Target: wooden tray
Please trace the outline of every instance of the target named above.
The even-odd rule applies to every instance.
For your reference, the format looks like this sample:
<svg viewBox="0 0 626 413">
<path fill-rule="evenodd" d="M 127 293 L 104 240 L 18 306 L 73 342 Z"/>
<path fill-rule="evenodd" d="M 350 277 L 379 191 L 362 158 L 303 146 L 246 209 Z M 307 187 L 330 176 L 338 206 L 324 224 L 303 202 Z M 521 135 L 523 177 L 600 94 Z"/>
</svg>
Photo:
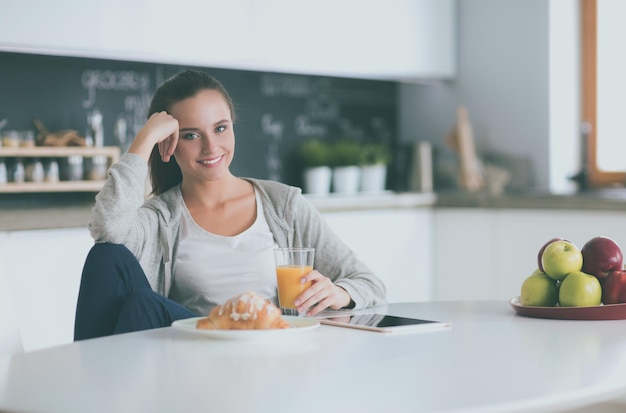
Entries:
<svg viewBox="0 0 626 413">
<path fill-rule="evenodd" d="M 620 304 L 603 305 L 587 307 L 553 307 L 525 306 L 520 303 L 519 297 L 514 297 L 508 301 L 518 315 L 529 317 L 553 319 L 576 320 L 619 320 L 626 319 L 626 303 Z"/>
</svg>

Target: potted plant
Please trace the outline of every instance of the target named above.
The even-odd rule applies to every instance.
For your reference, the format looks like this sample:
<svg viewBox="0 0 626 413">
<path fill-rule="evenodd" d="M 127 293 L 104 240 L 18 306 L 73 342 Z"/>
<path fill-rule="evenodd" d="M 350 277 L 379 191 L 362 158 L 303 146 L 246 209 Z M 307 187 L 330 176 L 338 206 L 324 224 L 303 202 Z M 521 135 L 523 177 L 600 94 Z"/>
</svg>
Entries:
<svg viewBox="0 0 626 413">
<path fill-rule="evenodd" d="M 360 191 L 365 192 L 381 192 L 385 190 L 387 167 L 391 157 L 390 151 L 387 145 L 380 143 L 368 142 L 362 146 L 361 181 Z"/>
<path fill-rule="evenodd" d="M 337 193 L 348 194 L 353 194 L 358 192 L 360 184 L 360 167 L 363 155 L 361 145 L 356 141 L 345 139 L 341 139 L 332 146 L 333 186 L 333 191 Z"/>
<path fill-rule="evenodd" d="M 332 172 L 330 165 L 331 161 L 329 145 L 321 140 L 313 138 L 303 142 L 299 149 L 299 157 L 303 166 L 304 192 L 309 194 L 320 195 L 326 195 L 330 192 Z"/>
</svg>

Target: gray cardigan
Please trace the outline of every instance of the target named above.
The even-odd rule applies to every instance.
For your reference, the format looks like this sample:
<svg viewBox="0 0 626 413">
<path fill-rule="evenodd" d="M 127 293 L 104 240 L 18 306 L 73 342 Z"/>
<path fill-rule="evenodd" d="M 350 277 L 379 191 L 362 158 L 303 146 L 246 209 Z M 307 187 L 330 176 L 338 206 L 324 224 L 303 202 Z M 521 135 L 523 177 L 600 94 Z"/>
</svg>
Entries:
<svg viewBox="0 0 626 413">
<path fill-rule="evenodd" d="M 172 268 L 179 242 L 179 230 L 181 219 L 182 194 L 179 185 L 155 197 L 145 199 L 145 187 L 148 174 L 148 165 L 139 155 L 126 154 L 109 169 L 107 181 L 97 196 L 88 225 L 89 231 L 96 242 L 106 242 L 125 245 L 138 259 L 153 289 L 164 296 L 169 294 L 172 281 Z M 253 184 L 262 201 L 265 216 L 276 243 L 281 247 L 312 247 L 316 248 L 315 268 L 349 293 L 356 309 L 385 304 L 386 287 L 355 254 L 329 227 L 314 207 L 303 197 L 299 188 L 272 181 L 244 178 Z"/>
</svg>

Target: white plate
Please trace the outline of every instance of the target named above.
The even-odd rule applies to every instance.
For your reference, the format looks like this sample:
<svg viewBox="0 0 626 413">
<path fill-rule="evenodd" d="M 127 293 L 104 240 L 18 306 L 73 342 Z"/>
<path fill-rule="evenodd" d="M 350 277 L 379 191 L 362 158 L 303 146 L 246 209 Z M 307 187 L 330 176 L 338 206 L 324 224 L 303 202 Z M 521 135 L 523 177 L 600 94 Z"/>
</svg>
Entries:
<svg viewBox="0 0 626 413">
<path fill-rule="evenodd" d="M 318 327 L 321 323 L 317 320 L 312 318 L 291 316 L 281 316 L 290 324 L 290 328 L 280 329 L 252 330 L 209 330 L 196 328 L 197 321 L 206 317 L 197 317 L 179 320 L 173 322 L 172 327 L 206 337 L 218 339 L 241 340 L 251 340 L 271 338 L 276 337 L 295 334 L 311 330 Z"/>
</svg>

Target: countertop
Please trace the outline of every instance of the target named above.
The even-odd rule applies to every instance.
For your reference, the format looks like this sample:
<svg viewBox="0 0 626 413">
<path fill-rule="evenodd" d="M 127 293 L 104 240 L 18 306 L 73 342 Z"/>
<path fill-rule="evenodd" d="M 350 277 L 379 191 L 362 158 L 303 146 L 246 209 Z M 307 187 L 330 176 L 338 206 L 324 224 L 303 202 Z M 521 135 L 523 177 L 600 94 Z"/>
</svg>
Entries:
<svg viewBox="0 0 626 413">
<path fill-rule="evenodd" d="M 287 413 L 292 412 L 352 412 L 530 413 L 563 411 L 621 398 L 626 390 L 626 348 L 623 343 L 626 320 L 596 321 L 535 319 L 517 316 L 506 301 L 396 303 L 371 309 L 367 312 L 450 322 L 450 329 L 409 334 L 386 334 L 322 325 L 312 329 L 292 329 L 246 336 L 251 340 L 211 340 L 206 334 L 169 327 L 75 342 L 38 351 L 0 358 L 0 376 L 5 380 L 0 389 L 0 410 L 55 413 L 131 411 L 146 412 L 196 411 L 200 405 L 206 411 Z"/>
<path fill-rule="evenodd" d="M 612 211 L 626 211 L 626 190 L 602 191 L 565 195 L 534 192 L 519 194 L 507 194 L 495 196 L 484 193 L 445 192 L 441 193 L 397 193 L 390 191 L 379 193 L 361 193 L 353 195 L 305 196 L 312 204 L 322 212 L 358 211 L 380 209 L 417 208 L 469 208 L 514 209 L 558 209 Z M 38 202 L 0 202 L 0 231 L 85 227 L 93 206 L 94 194 L 75 197 L 70 201 L 64 201 L 59 198 L 37 198 Z"/>
<path fill-rule="evenodd" d="M 495 196 L 484 193 L 445 192 L 437 194 L 435 206 L 443 208 L 471 208 L 514 209 L 558 209 L 581 210 L 597 210 L 626 211 L 626 189 L 567 194 L 553 194 L 545 192 L 531 192 L 499 195 Z"/>
<path fill-rule="evenodd" d="M 37 202 L 26 200 L 4 204 L 0 203 L 0 231 L 30 230 L 81 227 L 86 227 L 93 205 L 94 195 L 84 195 L 64 203 L 58 197 L 52 198 L 46 198 L 42 197 L 43 201 Z M 435 203 L 436 197 L 434 193 L 395 193 L 391 191 L 386 191 L 382 193 L 361 193 L 349 196 L 341 196 L 334 194 L 323 197 L 305 195 L 307 199 L 322 212 L 330 212 L 360 210 L 405 208 L 432 207 Z"/>
</svg>

